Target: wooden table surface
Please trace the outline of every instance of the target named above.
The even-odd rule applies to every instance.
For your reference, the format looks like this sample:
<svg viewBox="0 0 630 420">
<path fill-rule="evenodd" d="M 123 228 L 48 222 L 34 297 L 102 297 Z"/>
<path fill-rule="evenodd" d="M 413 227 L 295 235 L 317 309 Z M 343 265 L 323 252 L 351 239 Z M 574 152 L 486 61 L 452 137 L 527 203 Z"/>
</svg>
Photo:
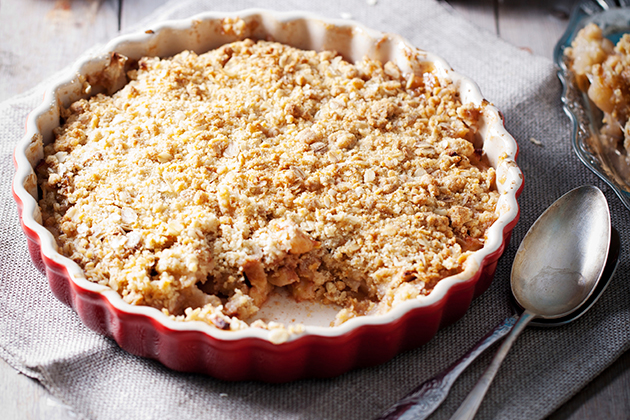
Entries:
<svg viewBox="0 0 630 420">
<path fill-rule="evenodd" d="M 26 91 L 73 60 L 84 50 L 95 43 L 107 41 L 132 24 L 150 13 L 167 0 L 0 0 L 0 101 Z M 494 33 L 514 45 L 528 50 L 535 54 L 551 58 L 554 45 L 568 24 L 568 17 L 574 1 L 568 0 L 448 0 L 447 3 L 476 25 Z M 549 417 L 550 420 L 630 419 L 630 353 L 629 351 L 579 393 Z M 54 397 L 36 381 L 18 373 L 0 359 L 0 419 L 33 419 L 66 420 L 77 418 L 75 414 Z"/>
</svg>

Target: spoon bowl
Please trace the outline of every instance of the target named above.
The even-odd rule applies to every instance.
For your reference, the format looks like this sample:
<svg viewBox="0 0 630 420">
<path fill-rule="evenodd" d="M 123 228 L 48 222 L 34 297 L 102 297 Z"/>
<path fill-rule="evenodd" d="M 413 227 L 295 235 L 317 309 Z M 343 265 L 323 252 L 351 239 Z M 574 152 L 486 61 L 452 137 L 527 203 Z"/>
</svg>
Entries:
<svg viewBox="0 0 630 420">
<path fill-rule="evenodd" d="M 614 227 L 612 228 L 610 245 L 606 265 L 602 274 L 595 288 L 587 300 L 581 304 L 579 308 L 569 314 L 562 317 L 550 318 L 534 318 L 527 326 L 538 327 L 553 327 L 565 325 L 576 320 L 586 313 L 595 303 L 600 297 L 608 286 L 613 277 L 618 265 L 621 248 L 621 242 L 619 234 Z M 513 304 L 516 310 L 520 313 L 525 309 L 518 304 L 515 298 L 513 298 Z"/>
<path fill-rule="evenodd" d="M 581 187 L 566 194 L 549 207 L 532 226 L 521 243 L 513 263 L 511 275 L 512 292 L 518 303 L 524 308 L 528 309 L 539 317 L 550 319 L 564 317 L 577 309 L 592 293 L 604 269 L 611 239 L 611 228 L 609 210 L 603 193 L 597 187 Z"/>
</svg>

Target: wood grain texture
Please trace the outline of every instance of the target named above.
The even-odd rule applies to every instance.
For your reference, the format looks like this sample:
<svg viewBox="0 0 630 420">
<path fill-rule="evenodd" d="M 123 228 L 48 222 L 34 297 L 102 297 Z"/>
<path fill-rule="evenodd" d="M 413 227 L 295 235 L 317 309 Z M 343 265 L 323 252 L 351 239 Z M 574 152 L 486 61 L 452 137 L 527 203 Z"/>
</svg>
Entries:
<svg viewBox="0 0 630 420">
<path fill-rule="evenodd" d="M 105 42 L 115 36 L 120 28 L 124 30 L 145 17 L 167 0 L 0 0 L 0 101 L 27 90 L 55 72 L 73 62 L 85 49 L 98 42 Z M 516 46 L 529 49 L 532 53 L 551 58 L 554 44 L 566 27 L 568 14 L 574 0 L 447 0 L 449 4 L 460 14 L 481 28 L 496 34 Z M 617 420 L 630 419 L 630 352 L 624 355 L 583 390 L 554 413 L 548 420 L 581 420 L 600 419 Z M 77 416 L 37 382 L 18 373 L 0 359 L 0 419 L 23 419 L 72 420 Z"/>
<path fill-rule="evenodd" d="M 121 30 L 125 30 L 144 18 L 157 8 L 167 2 L 169 0 L 121 0 Z"/>
<path fill-rule="evenodd" d="M 480 27 L 497 35 L 506 41 L 518 47 L 528 50 L 534 54 L 546 57 L 551 59 L 556 40 L 560 37 L 566 28 L 570 12 L 575 0 L 508 0 L 504 1 L 498 0 L 449 0 L 448 3 L 463 16 Z"/>
<path fill-rule="evenodd" d="M 76 419 L 77 415 L 72 412 L 70 408 L 51 395 L 40 383 L 19 373 L 10 366 L 4 360 L 0 359 L 0 418 L 7 420 L 19 419 L 48 420 L 65 420 Z"/>
<path fill-rule="evenodd" d="M 72 63 L 84 50 L 98 42 L 104 42 L 116 35 L 118 28 L 118 0 L 28 0 L 12 1 L 2 0 L 0 4 L 0 67 L 0 101 L 23 92 L 36 85 L 48 76 Z"/>
<path fill-rule="evenodd" d="M 478 0 L 474 1 L 466 0 L 448 0 L 443 2 L 448 4 L 465 18 L 476 25 L 476 26 L 494 34 L 497 34 L 497 21 L 496 17 L 497 5 L 497 0 Z"/>
<path fill-rule="evenodd" d="M 553 1 L 543 0 L 511 0 L 507 1 L 498 1 L 497 8 L 498 26 L 498 36 L 518 47 L 524 48 L 534 53 L 551 59 L 555 44 L 567 27 L 570 11 L 575 1 L 571 0 L 557 0 Z"/>
</svg>

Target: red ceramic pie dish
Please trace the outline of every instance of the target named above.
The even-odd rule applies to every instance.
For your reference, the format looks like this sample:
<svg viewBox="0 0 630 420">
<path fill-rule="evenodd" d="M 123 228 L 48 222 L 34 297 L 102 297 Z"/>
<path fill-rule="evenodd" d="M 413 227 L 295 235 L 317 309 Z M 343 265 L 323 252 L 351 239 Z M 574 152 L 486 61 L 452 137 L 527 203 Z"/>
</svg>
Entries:
<svg viewBox="0 0 630 420">
<path fill-rule="evenodd" d="M 202 373 L 226 380 L 258 380 L 270 382 L 283 382 L 306 378 L 335 376 L 355 368 L 383 363 L 400 352 L 420 346 L 431 340 L 438 330 L 462 317 L 473 299 L 485 291 L 492 281 L 498 260 L 507 245 L 519 215 L 517 198 L 523 188 L 522 173 L 516 164 L 517 144 L 504 128 L 500 113 L 484 100 L 475 83 L 453 71 L 443 60 L 432 54 L 417 50 L 400 37 L 371 30 L 351 21 L 327 20 L 304 13 L 279 13 L 257 10 L 248 10 L 237 14 L 206 13 L 183 20 L 161 22 L 144 31 L 115 38 L 98 54 L 82 58 L 70 72 L 47 89 L 43 103 L 29 115 L 25 137 L 17 145 L 14 156 L 16 169 L 13 191 L 33 262 L 47 277 L 52 291 L 59 300 L 73 308 L 88 327 L 113 339 L 127 352 L 157 360 L 173 370 Z M 144 56 L 170 56 L 186 49 L 203 52 L 243 38 L 271 39 L 304 49 L 334 49 L 351 61 L 367 55 L 385 62 L 391 60 L 401 65 L 413 55 L 429 62 L 444 76 L 456 81 L 462 102 L 484 103 L 481 130 L 484 152 L 497 173 L 497 187 L 500 197 L 497 207 L 498 218 L 487 232 L 484 247 L 470 256 L 474 269 L 441 280 L 429 295 L 403 302 L 386 314 L 355 317 L 338 326 L 330 327 L 305 324 L 304 333 L 292 335 L 287 341 L 277 344 L 270 340 L 268 330 L 252 328 L 236 331 L 223 331 L 201 322 L 176 322 L 152 307 L 128 305 L 113 289 L 88 281 L 78 265 L 58 252 L 54 237 L 42 224 L 38 202 L 37 178 L 33 169 L 43 157 L 43 145 L 53 141 L 53 129 L 59 125 L 60 108 L 89 95 L 84 92 L 85 77 L 103 70 L 113 51 L 136 60 Z M 238 33 L 223 30 L 225 19 L 238 17 L 247 25 Z"/>
</svg>

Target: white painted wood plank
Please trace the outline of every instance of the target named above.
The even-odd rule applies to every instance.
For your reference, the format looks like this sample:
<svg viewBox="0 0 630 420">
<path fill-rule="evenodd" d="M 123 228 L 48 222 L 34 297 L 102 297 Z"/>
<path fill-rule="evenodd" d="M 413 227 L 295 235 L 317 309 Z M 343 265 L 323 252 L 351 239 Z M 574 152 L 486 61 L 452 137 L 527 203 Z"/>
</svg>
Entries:
<svg viewBox="0 0 630 420">
<path fill-rule="evenodd" d="M 469 0 L 445 0 L 449 5 L 465 18 L 477 26 L 492 33 L 496 34 L 497 30 L 497 23 L 495 13 L 495 8 L 496 0 L 477 0 L 473 1 Z"/>
<path fill-rule="evenodd" d="M 554 45 L 567 27 L 569 13 L 575 1 L 571 0 L 557 0 L 553 1 L 543 0 L 512 0 L 498 2 L 498 33 L 501 38 L 516 46 L 529 50 L 534 54 L 543 56 L 552 59 Z"/>
<path fill-rule="evenodd" d="M 20 374 L 0 358 L 0 417 L 4 419 L 63 420 L 76 420 L 76 415 L 71 410 L 54 397 L 38 382 L 25 376 Z"/>
<path fill-rule="evenodd" d="M 3 1 L 0 10 L 0 91 L 0 101 L 24 92 L 55 72 L 71 64 L 85 49 L 98 42 L 104 42 L 116 35 L 118 28 L 118 0 L 57 0 L 53 1 L 33 0 L 21 0 L 19 1 Z"/>
<path fill-rule="evenodd" d="M 167 2 L 169 0 L 122 0 L 121 19 L 121 29 L 123 31 L 143 19 L 160 6 Z"/>
</svg>

